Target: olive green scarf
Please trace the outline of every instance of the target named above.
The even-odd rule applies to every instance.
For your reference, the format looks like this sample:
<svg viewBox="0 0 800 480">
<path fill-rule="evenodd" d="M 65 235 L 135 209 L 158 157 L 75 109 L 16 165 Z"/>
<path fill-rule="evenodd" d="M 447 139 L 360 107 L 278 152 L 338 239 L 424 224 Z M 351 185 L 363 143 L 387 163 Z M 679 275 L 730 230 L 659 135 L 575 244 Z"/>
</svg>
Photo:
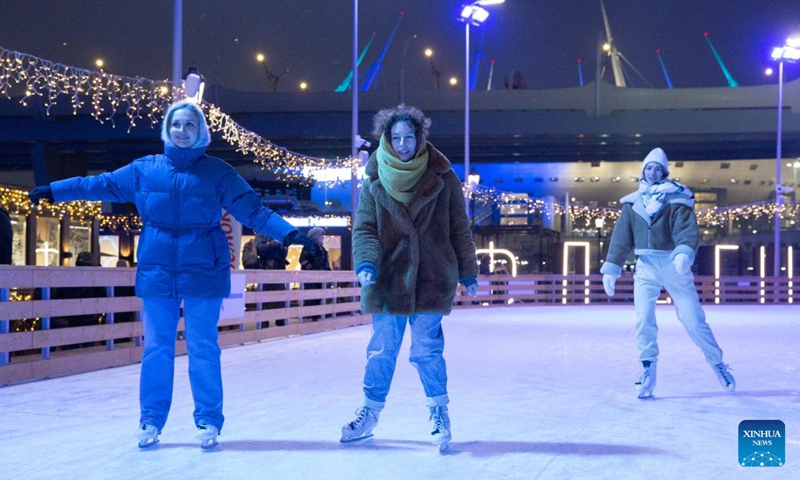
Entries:
<svg viewBox="0 0 800 480">
<path fill-rule="evenodd" d="M 427 169 L 429 157 L 426 141 L 422 143 L 417 151 L 415 157 L 405 162 L 399 159 L 391 144 L 387 143 L 383 134 L 379 143 L 379 147 L 376 153 L 376 157 L 378 164 L 378 173 L 381 183 L 389 194 L 396 200 L 406 205 L 410 205 L 413 195 L 413 191 L 420 179 Z"/>
</svg>

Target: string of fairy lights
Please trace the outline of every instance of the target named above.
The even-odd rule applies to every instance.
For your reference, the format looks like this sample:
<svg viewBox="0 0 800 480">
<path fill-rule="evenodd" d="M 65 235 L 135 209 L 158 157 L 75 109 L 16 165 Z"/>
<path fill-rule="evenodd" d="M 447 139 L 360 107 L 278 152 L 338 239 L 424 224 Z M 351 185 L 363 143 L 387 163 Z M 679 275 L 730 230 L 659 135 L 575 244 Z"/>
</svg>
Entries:
<svg viewBox="0 0 800 480">
<path fill-rule="evenodd" d="M 13 88 L 21 87 L 24 91 L 20 103 L 27 106 L 33 96 L 40 100 L 46 114 L 50 115 L 52 108 L 65 98 L 69 101 L 73 115 L 86 112 L 102 123 L 108 121 L 113 125 L 115 115 L 124 114 L 129 118 L 129 130 L 145 119 L 153 127 L 161 121 L 164 112 L 173 99 L 174 92 L 172 83 L 167 80 L 155 81 L 139 77 L 128 77 L 76 68 L 0 47 L 0 94 L 11 100 Z M 351 169 L 358 163 L 358 158 L 320 158 L 299 154 L 277 145 L 242 127 L 213 104 L 203 101 L 201 106 L 206 114 L 210 128 L 243 155 L 252 155 L 254 162 L 284 178 L 307 179 L 308 172 L 323 169 Z M 97 218 L 102 229 L 110 231 L 133 231 L 141 228 L 141 219 L 136 215 L 111 215 L 103 213 L 101 202 L 79 201 L 55 204 L 42 203 L 35 206 L 28 200 L 27 191 L 0 187 L 0 204 L 13 215 L 44 215 L 83 221 Z M 593 228 L 595 219 L 602 218 L 609 226 L 619 215 L 619 209 L 577 205 L 566 205 L 478 186 L 475 190 L 465 190 L 465 194 L 479 206 L 490 205 L 494 208 L 512 206 L 522 213 L 547 217 L 568 213 L 575 227 Z M 743 206 L 717 207 L 697 212 L 698 222 L 703 227 L 735 225 L 741 228 L 746 223 L 773 219 L 777 208 L 775 203 L 763 202 Z M 781 205 L 781 218 L 794 222 L 800 214 L 800 206 Z"/>
<path fill-rule="evenodd" d="M 67 217 L 73 220 L 82 221 L 103 217 L 102 206 L 102 202 L 81 201 L 54 203 L 42 202 L 35 206 L 28 198 L 28 191 L 4 187 L 0 187 L 0 205 L 7 210 L 10 214 L 28 216 L 41 216 L 56 217 L 60 219 Z"/>
<path fill-rule="evenodd" d="M 128 77 L 81 69 L 0 47 L 0 94 L 11 100 L 12 88 L 20 86 L 25 88 L 20 103 L 26 107 L 33 96 L 40 99 L 46 114 L 51 115 L 51 109 L 63 99 L 69 99 L 73 115 L 86 111 L 99 122 L 112 121 L 116 115 L 123 113 L 129 118 L 129 131 L 142 119 L 148 119 L 152 127 L 161 121 L 163 113 L 173 100 L 175 92 L 182 98 L 184 91 L 173 92 L 173 85 L 168 80 L 155 81 L 140 77 Z M 350 168 L 359 160 L 352 158 L 322 158 L 303 155 L 274 144 L 255 133 L 244 128 L 213 104 L 204 101 L 200 104 L 207 116 L 211 132 L 221 133 L 222 138 L 244 155 L 253 155 L 253 161 L 265 169 L 271 170 L 281 178 L 289 178 L 308 181 L 302 174 L 304 169 L 335 168 Z"/>
<path fill-rule="evenodd" d="M 568 212 L 574 228 L 595 228 L 595 220 L 603 219 L 606 226 L 613 226 L 622 211 L 618 208 L 577 205 L 567 205 L 557 202 L 547 202 L 542 199 L 532 198 L 526 195 L 512 194 L 492 188 L 477 186 L 471 191 L 465 187 L 464 194 L 479 207 L 487 204 L 493 208 L 501 208 L 505 206 L 515 206 L 519 214 L 540 215 L 550 220 L 555 215 L 564 215 Z M 773 202 L 759 202 L 751 204 L 734 206 L 714 207 L 696 211 L 698 223 L 702 228 L 729 227 L 744 228 L 756 223 L 773 222 L 777 205 Z M 800 220 L 800 205 L 782 204 L 778 209 L 783 220 L 792 224 Z"/>
<path fill-rule="evenodd" d="M 87 111 L 92 117 L 101 122 L 109 121 L 113 124 L 114 116 L 122 112 L 130 119 L 129 130 L 137 125 L 138 120 L 147 119 L 153 126 L 159 122 L 165 107 L 171 102 L 172 96 L 171 85 L 168 81 L 154 81 L 139 77 L 133 78 L 82 69 L 57 63 L 19 52 L 0 47 L 0 94 L 9 99 L 14 88 L 20 86 L 24 89 L 20 103 L 26 107 L 33 97 L 40 99 L 46 115 L 51 115 L 51 109 L 64 99 L 68 99 L 74 115 Z"/>
<path fill-rule="evenodd" d="M 220 132 L 223 139 L 237 148 L 237 152 L 247 155 L 254 155 L 254 163 L 259 163 L 263 168 L 271 170 L 284 178 L 290 177 L 298 179 L 306 179 L 302 172 L 325 168 L 330 169 L 344 168 L 349 169 L 358 164 L 359 159 L 350 157 L 346 158 L 321 158 L 302 155 L 276 145 L 255 133 L 240 126 L 228 115 L 212 104 L 203 101 L 202 106 L 206 114 L 209 127 L 213 132 Z"/>
<path fill-rule="evenodd" d="M 530 197 L 524 194 L 516 194 L 476 185 L 471 191 L 468 187 L 464 188 L 465 196 L 472 201 L 477 208 L 485 206 L 504 209 L 508 213 L 513 213 L 519 215 L 540 215 L 544 218 L 551 220 L 557 215 L 563 216 L 568 211 L 573 224 L 594 228 L 595 219 L 601 218 L 605 221 L 616 221 L 620 213 L 619 208 L 611 208 L 577 205 L 566 205 L 557 201 L 549 202 L 542 199 Z"/>
</svg>

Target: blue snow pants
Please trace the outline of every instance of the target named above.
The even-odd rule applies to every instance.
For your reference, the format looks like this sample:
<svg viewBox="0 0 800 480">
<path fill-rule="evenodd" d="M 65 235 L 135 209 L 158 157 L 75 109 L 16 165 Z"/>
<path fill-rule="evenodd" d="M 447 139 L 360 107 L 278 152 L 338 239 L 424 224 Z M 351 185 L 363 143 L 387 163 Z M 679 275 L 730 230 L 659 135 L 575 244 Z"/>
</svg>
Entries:
<svg viewBox="0 0 800 480">
<path fill-rule="evenodd" d="M 144 346 L 141 365 L 140 392 L 141 423 L 155 426 L 160 432 L 165 425 L 172 401 L 176 337 L 180 316 L 181 300 L 153 297 L 143 298 L 142 318 L 144 333 Z M 219 346 L 217 325 L 223 299 L 184 298 L 185 336 L 188 358 L 188 373 L 195 406 L 194 419 L 196 425 L 203 423 L 212 425 L 221 431 L 224 420 L 222 412 L 223 398 L 221 371 L 221 350 Z"/>
</svg>

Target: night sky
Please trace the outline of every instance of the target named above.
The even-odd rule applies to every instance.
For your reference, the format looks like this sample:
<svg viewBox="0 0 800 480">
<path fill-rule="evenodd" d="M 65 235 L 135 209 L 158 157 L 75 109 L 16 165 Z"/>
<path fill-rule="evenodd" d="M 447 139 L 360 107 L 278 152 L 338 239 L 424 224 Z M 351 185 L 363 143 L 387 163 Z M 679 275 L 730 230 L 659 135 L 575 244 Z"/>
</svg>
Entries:
<svg viewBox="0 0 800 480">
<path fill-rule="evenodd" d="M 246 91 L 266 91 L 266 78 L 254 55 L 262 52 L 275 73 L 290 69 L 278 86 L 279 91 L 294 91 L 301 80 L 308 82 L 311 90 L 333 91 L 349 72 L 351 60 L 353 2 L 344 0 L 185 0 L 184 5 L 184 71 L 193 63 L 211 84 L 216 79 L 227 88 Z M 703 36 L 706 31 L 732 75 L 743 86 L 775 82 L 763 75 L 771 46 L 781 44 L 794 32 L 800 33 L 800 3 L 796 0 L 605 0 L 616 46 L 655 89 L 667 87 L 655 51 L 660 49 L 675 88 L 725 86 L 727 82 Z M 2 47 L 81 68 L 94 69 L 94 58 L 103 57 L 108 72 L 157 80 L 172 76 L 172 1 L 84 0 L 5 1 L 0 14 L 0 43 Z M 488 7 L 492 14 L 486 26 L 472 30 L 472 46 L 482 43 L 486 58 L 495 60 L 494 88 L 502 88 L 505 76 L 513 70 L 520 71 L 529 89 L 572 87 L 579 84 L 577 59 L 582 57 L 584 81 L 591 81 L 595 76 L 596 48 L 603 26 L 599 0 L 508 0 L 504 5 Z M 406 88 L 431 89 L 430 67 L 421 52 L 428 46 L 436 51 L 434 61 L 444 80 L 452 75 L 463 77 L 464 25 L 455 20 L 460 1 L 441 0 L 360 1 L 360 49 L 375 31 L 376 42 L 364 61 L 367 66 L 375 60 L 403 10 L 406 15 L 386 56 L 377 88 L 398 89 L 402 48 L 408 39 Z M 646 88 L 647 84 L 628 67 L 634 86 Z M 800 66 L 787 68 L 787 79 L 800 77 Z M 482 67 L 479 88 L 486 88 L 487 69 Z"/>
</svg>

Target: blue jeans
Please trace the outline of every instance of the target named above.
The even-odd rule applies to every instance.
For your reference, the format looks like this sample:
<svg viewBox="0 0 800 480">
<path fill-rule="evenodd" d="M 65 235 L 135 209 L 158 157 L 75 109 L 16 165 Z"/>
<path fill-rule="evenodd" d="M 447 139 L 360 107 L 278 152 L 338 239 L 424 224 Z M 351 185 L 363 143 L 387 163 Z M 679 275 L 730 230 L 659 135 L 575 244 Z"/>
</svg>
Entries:
<svg viewBox="0 0 800 480">
<path fill-rule="evenodd" d="M 640 361 L 656 361 L 659 353 L 657 342 L 658 328 L 655 315 L 656 303 L 663 284 L 676 306 L 677 317 L 684 327 L 692 341 L 701 349 L 708 363 L 714 365 L 721 363 L 723 353 L 717 343 L 709 325 L 705 322 L 705 315 L 699 300 L 692 273 L 679 274 L 668 256 L 646 255 L 638 258 L 634 278 L 634 302 L 637 319 L 636 332 L 636 343 L 640 350 Z"/>
<path fill-rule="evenodd" d="M 448 405 L 446 364 L 443 357 L 444 337 L 441 325 L 443 315 L 430 313 L 401 316 L 381 314 L 374 314 L 372 321 L 372 334 L 367 350 L 367 361 L 364 381 L 365 405 L 380 411 L 385 404 L 396 365 L 407 321 L 411 328 L 411 344 L 409 361 L 418 371 L 427 399 L 427 406 L 441 406 Z"/>
<path fill-rule="evenodd" d="M 143 298 L 142 318 L 144 331 L 144 347 L 142 355 L 140 390 L 141 423 L 155 426 L 160 432 L 165 425 L 172 401 L 175 348 L 181 300 L 153 297 Z M 184 298 L 185 336 L 189 362 L 188 373 L 195 406 L 194 419 L 196 425 L 203 423 L 215 426 L 221 431 L 224 418 L 222 412 L 223 397 L 220 359 L 221 350 L 218 344 L 218 323 L 222 299 L 210 299 Z"/>
</svg>

